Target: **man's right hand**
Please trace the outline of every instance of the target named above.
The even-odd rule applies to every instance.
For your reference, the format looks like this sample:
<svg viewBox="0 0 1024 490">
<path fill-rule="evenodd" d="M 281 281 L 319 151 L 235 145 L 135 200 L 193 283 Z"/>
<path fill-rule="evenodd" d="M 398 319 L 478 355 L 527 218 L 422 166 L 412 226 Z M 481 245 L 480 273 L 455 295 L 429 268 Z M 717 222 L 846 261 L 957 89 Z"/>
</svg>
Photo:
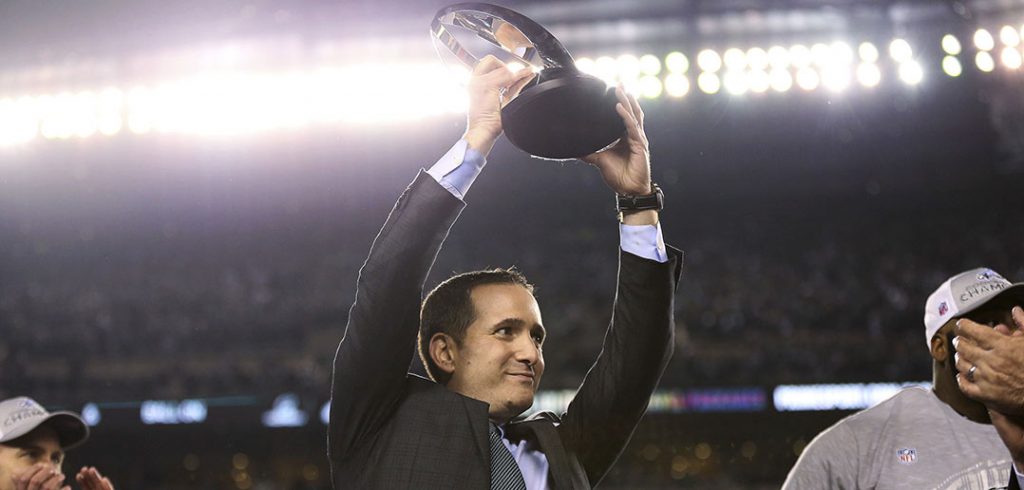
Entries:
<svg viewBox="0 0 1024 490">
<path fill-rule="evenodd" d="M 65 476 L 52 465 L 42 464 L 36 464 L 14 475 L 13 474 L 14 490 L 70 490 L 70 487 L 63 485 Z"/>
<path fill-rule="evenodd" d="M 469 108 L 467 114 L 467 128 L 463 137 L 470 147 L 484 155 L 487 155 L 502 132 L 500 109 L 517 95 L 522 88 L 532 79 L 533 73 L 529 68 L 523 68 L 516 72 L 509 70 L 508 66 L 492 55 L 488 55 L 481 60 L 474 69 L 468 85 L 469 99 Z"/>
</svg>

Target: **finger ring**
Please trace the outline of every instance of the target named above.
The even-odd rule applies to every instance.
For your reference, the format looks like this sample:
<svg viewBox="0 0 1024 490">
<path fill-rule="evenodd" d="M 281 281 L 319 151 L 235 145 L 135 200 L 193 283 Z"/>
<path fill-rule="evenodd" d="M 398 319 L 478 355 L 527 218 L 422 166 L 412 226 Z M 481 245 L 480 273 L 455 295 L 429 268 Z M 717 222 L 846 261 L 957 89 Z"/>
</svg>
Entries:
<svg viewBox="0 0 1024 490">
<path fill-rule="evenodd" d="M 973 383 L 974 381 L 974 376 L 977 369 L 977 365 L 974 365 L 967 371 L 966 376 L 967 380 Z"/>
</svg>

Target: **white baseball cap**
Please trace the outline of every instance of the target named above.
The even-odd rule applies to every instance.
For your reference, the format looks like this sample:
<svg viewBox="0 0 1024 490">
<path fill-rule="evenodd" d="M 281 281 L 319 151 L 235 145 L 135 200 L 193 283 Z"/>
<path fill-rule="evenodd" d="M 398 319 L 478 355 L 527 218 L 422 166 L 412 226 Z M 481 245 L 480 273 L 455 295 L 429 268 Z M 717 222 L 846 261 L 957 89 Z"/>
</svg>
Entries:
<svg viewBox="0 0 1024 490">
<path fill-rule="evenodd" d="M 980 307 L 989 301 L 1005 294 L 1016 294 L 1024 298 L 1024 283 L 1011 283 L 1002 276 L 989 268 L 977 268 L 954 275 L 942 284 L 927 299 L 924 318 L 926 343 L 930 347 L 932 338 L 939 329 L 951 319 L 960 317 Z"/>
<path fill-rule="evenodd" d="M 0 401 L 0 443 L 8 442 L 23 436 L 29 433 L 44 424 L 52 428 L 56 431 L 61 448 L 66 449 L 79 445 L 87 439 L 89 432 L 88 426 L 84 422 L 77 414 L 70 412 L 49 412 L 34 400 L 25 396 Z"/>
</svg>

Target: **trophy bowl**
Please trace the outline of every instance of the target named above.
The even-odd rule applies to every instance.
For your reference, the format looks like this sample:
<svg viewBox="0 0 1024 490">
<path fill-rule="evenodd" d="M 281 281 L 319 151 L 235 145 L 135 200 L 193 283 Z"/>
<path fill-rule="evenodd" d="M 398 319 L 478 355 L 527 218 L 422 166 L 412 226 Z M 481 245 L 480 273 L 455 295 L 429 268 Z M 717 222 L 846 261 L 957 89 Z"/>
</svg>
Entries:
<svg viewBox="0 0 1024 490">
<path fill-rule="evenodd" d="M 504 105 L 501 114 L 504 131 L 512 144 L 531 155 L 545 159 L 562 160 L 580 158 L 605 148 L 617 141 L 626 130 L 615 108 L 617 101 L 614 90 L 601 79 L 578 70 L 572 57 L 559 41 L 540 25 L 523 15 L 506 8 L 484 3 L 460 3 L 443 8 L 436 14 L 431 26 L 435 47 L 443 60 L 454 58 L 471 69 L 487 54 L 493 55 L 504 62 L 532 68 L 537 74 L 518 94 Z"/>
</svg>

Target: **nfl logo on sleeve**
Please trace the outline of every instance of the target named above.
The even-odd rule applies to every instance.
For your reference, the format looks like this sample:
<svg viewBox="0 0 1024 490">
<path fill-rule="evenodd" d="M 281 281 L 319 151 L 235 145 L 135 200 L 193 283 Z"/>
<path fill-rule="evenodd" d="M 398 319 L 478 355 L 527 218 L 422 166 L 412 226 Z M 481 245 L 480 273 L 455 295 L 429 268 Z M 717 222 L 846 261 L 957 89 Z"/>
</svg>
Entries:
<svg viewBox="0 0 1024 490">
<path fill-rule="evenodd" d="M 912 464 L 916 462 L 917 456 L 916 449 L 912 448 L 902 448 L 897 451 L 897 458 L 900 464 L 908 465 Z"/>
</svg>

